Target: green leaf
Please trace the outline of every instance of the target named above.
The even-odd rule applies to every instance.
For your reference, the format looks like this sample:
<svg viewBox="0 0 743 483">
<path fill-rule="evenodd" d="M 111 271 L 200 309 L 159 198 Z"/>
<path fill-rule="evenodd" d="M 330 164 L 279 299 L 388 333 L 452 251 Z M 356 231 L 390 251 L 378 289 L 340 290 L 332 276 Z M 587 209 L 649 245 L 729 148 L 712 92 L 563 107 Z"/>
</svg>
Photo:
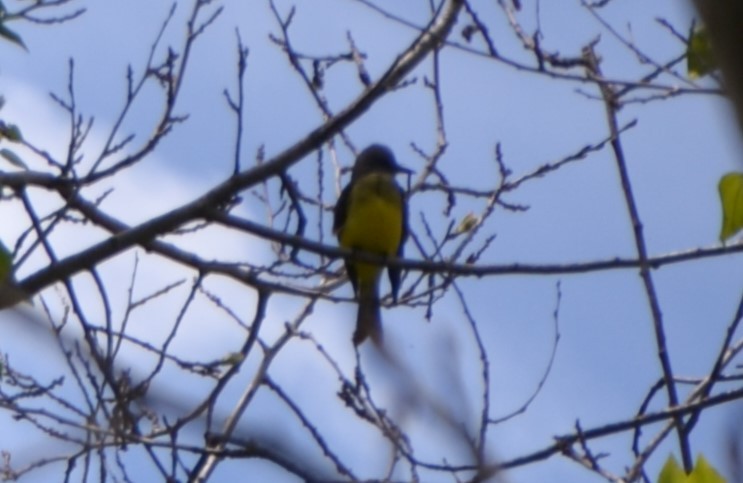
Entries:
<svg viewBox="0 0 743 483">
<path fill-rule="evenodd" d="M 687 476 L 684 471 L 679 465 L 677 461 L 672 454 L 668 458 L 661 471 L 658 478 L 658 483 L 687 483 Z"/>
<path fill-rule="evenodd" d="M 28 171 L 28 167 L 22 159 L 14 152 L 6 148 L 2 148 L 4 149 L 0 149 L 0 155 L 8 161 L 11 165 Z"/>
<path fill-rule="evenodd" d="M 222 359 L 220 363 L 224 365 L 234 365 L 239 364 L 245 359 L 244 355 L 238 352 L 230 352 Z"/>
<path fill-rule="evenodd" d="M 726 483 L 726 481 L 709 463 L 701 454 L 697 458 L 697 460 L 694 469 L 689 476 L 688 481 L 690 483 Z"/>
<path fill-rule="evenodd" d="M 471 212 L 466 215 L 463 218 L 456 228 L 452 231 L 452 236 L 457 236 L 461 234 L 466 233 L 474 229 L 480 222 L 479 218 Z"/>
<path fill-rule="evenodd" d="M 688 476 L 683 469 L 682 469 L 673 455 L 669 456 L 658 477 L 658 483 L 726 483 L 726 481 L 707 461 L 704 457 L 700 454 L 692 471 Z"/>
<path fill-rule="evenodd" d="M 691 33 L 687 46 L 687 71 L 688 75 L 692 80 L 703 76 L 717 69 L 717 64 L 713 54 L 707 30 L 704 26 L 699 26 Z"/>
<path fill-rule="evenodd" d="M 28 50 L 20 36 L 11 30 L 7 28 L 4 24 L 0 23 L 0 37 L 1 37 L 21 47 L 25 50 Z"/>
<path fill-rule="evenodd" d="M 0 310 L 5 308 L 12 307 L 23 302 L 27 302 L 33 305 L 28 293 L 19 288 L 13 274 L 12 265 L 12 261 L 13 255 L 0 240 Z"/>
<path fill-rule="evenodd" d="M 5 245 L 0 241 L 0 282 L 4 282 L 8 280 L 10 276 L 12 269 L 12 255 Z"/>
<path fill-rule="evenodd" d="M 0 140 L 6 139 L 12 142 L 18 142 L 22 140 L 22 136 L 20 130 L 16 125 L 12 124 L 6 124 L 2 121 L 0 121 Z"/>
<path fill-rule="evenodd" d="M 724 242 L 740 230 L 743 226 L 743 173 L 732 172 L 724 175 L 719 182 L 718 187 L 722 211 L 722 226 L 720 234 L 720 241 Z"/>
</svg>

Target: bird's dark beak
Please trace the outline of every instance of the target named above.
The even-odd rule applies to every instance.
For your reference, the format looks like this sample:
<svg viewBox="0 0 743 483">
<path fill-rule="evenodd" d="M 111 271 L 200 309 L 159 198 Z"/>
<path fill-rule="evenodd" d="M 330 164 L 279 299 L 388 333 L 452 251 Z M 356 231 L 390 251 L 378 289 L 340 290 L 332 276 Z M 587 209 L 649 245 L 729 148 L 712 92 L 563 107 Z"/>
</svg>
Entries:
<svg viewBox="0 0 743 483">
<path fill-rule="evenodd" d="M 401 173 L 412 174 L 415 172 L 412 169 L 399 165 L 400 164 L 396 165 L 395 170 L 396 173 Z"/>
</svg>

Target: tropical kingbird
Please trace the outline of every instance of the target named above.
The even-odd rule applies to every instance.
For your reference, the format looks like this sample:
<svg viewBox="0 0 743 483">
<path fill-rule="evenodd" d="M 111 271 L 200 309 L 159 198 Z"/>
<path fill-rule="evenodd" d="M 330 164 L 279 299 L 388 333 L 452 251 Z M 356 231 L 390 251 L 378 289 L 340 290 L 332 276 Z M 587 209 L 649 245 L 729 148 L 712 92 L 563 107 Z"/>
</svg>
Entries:
<svg viewBox="0 0 743 483">
<path fill-rule="evenodd" d="M 405 194 L 394 178 L 395 174 L 411 171 L 398 165 L 391 150 L 385 146 L 375 144 L 362 151 L 355 162 L 349 183 L 342 191 L 335 208 L 333 231 L 339 241 L 340 246 L 355 251 L 360 251 L 389 257 L 393 256 L 402 257 L 403 247 L 408 231 L 407 209 Z M 381 324 L 379 294 L 379 283 L 384 267 L 376 264 L 346 259 L 345 266 L 358 302 L 357 324 L 353 339 L 354 345 L 360 345 L 369 335 L 376 344 L 381 344 Z M 397 300 L 401 271 L 398 267 L 387 267 L 393 300 Z"/>
</svg>

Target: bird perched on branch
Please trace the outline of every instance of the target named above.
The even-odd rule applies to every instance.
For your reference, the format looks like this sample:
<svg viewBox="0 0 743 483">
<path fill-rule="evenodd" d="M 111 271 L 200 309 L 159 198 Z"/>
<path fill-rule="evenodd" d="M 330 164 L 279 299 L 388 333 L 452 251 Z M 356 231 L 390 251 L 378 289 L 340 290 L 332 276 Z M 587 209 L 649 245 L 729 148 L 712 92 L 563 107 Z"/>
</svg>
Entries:
<svg viewBox="0 0 743 483">
<path fill-rule="evenodd" d="M 339 241 L 340 246 L 356 252 L 363 252 L 389 257 L 401 257 L 408 229 L 406 198 L 405 194 L 394 178 L 397 173 L 410 173 L 411 170 L 398 165 L 391 150 L 383 145 L 375 144 L 362 151 L 355 162 L 349 183 L 342 191 L 335 208 L 333 230 Z M 384 266 L 347 258 L 344 263 L 358 302 L 357 325 L 352 341 L 357 346 L 369 337 L 377 344 L 381 344 L 381 323 L 379 293 L 379 283 Z M 396 301 L 400 283 L 401 269 L 389 266 L 388 272 L 393 300 Z"/>
</svg>

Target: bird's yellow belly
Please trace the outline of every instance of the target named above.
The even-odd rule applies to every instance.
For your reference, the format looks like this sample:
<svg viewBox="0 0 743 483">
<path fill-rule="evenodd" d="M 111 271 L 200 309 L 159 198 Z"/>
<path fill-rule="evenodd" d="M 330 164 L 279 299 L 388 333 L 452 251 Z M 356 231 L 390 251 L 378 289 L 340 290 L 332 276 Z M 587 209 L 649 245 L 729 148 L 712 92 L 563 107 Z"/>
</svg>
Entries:
<svg viewBox="0 0 743 483">
<path fill-rule="evenodd" d="M 399 201 L 388 200 L 377 196 L 365 197 L 359 196 L 358 199 L 352 199 L 349 208 L 349 216 L 346 222 L 341 235 L 340 244 L 345 247 L 383 255 L 391 256 L 396 254 L 399 246 L 402 234 L 402 220 L 401 205 Z"/>
<path fill-rule="evenodd" d="M 369 175 L 357 185 L 350 196 L 347 216 L 339 238 L 340 245 L 346 248 L 387 256 L 396 256 L 401 241 L 403 229 L 403 201 L 400 193 L 394 184 L 374 175 Z M 382 270 L 381 266 L 356 261 L 355 266 L 357 279 L 361 292 L 376 285 Z"/>
</svg>

